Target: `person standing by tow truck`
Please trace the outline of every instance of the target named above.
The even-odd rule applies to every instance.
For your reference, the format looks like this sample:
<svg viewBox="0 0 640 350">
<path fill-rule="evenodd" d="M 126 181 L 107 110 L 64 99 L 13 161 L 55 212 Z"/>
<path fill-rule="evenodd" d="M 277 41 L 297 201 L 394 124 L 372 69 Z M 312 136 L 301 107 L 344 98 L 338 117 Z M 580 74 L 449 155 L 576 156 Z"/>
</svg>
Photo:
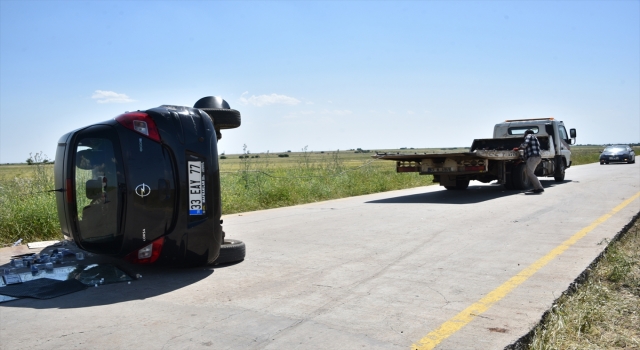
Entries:
<svg viewBox="0 0 640 350">
<path fill-rule="evenodd" d="M 526 163 L 526 176 L 528 177 L 534 188 L 526 192 L 538 194 L 545 192 L 538 178 L 534 173 L 537 166 L 541 162 L 540 144 L 532 129 L 530 129 L 525 131 L 524 135 L 525 135 L 524 141 L 520 147 L 524 152 L 524 156 Z"/>
</svg>

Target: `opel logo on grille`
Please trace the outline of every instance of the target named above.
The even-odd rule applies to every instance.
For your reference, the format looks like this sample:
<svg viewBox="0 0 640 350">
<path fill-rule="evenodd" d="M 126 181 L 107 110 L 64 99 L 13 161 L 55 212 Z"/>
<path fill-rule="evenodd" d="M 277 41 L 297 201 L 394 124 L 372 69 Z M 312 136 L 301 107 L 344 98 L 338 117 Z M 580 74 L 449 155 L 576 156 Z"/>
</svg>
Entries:
<svg viewBox="0 0 640 350">
<path fill-rule="evenodd" d="M 144 184 L 138 185 L 135 189 L 135 193 L 139 196 L 143 198 L 146 196 L 148 196 L 150 193 L 150 187 L 147 185 L 143 183 Z"/>
</svg>

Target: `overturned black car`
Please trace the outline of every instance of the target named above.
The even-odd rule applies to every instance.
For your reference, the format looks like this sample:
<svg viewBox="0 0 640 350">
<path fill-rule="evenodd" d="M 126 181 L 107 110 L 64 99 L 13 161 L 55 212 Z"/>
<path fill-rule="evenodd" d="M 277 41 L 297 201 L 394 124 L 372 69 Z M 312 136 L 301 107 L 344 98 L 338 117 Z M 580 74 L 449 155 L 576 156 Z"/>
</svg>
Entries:
<svg viewBox="0 0 640 350">
<path fill-rule="evenodd" d="M 122 257 L 133 263 L 165 263 L 187 266 L 233 262 L 244 259 L 245 247 L 243 241 L 225 240 L 221 219 L 220 180 L 217 143 L 221 136 L 221 130 L 240 127 L 240 113 L 232 108 L 222 98 L 210 96 L 198 100 L 193 108 L 166 105 L 142 111 L 129 112 L 107 121 L 75 130 L 62 136 L 58 142 L 54 169 L 58 215 L 63 233 L 72 238 L 80 248 L 90 252 Z"/>
</svg>

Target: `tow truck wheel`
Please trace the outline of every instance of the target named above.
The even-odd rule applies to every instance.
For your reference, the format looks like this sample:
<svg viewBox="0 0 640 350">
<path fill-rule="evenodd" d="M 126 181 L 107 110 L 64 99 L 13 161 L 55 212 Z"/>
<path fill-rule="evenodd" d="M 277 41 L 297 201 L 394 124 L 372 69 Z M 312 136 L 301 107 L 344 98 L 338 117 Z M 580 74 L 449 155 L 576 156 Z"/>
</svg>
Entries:
<svg viewBox="0 0 640 350">
<path fill-rule="evenodd" d="M 512 183 L 514 188 L 520 190 L 526 190 L 530 188 L 531 184 L 526 174 L 526 163 L 522 163 L 514 166 L 512 173 Z"/>
<path fill-rule="evenodd" d="M 464 190 L 468 188 L 470 180 L 468 179 L 456 179 L 456 185 L 454 186 L 443 186 L 448 190 Z"/>
<path fill-rule="evenodd" d="M 564 158 L 556 158 L 555 161 L 555 165 L 554 178 L 556 182 L 559 182 L 564 181 L 565 177 L 565 163 L 563 159 Z"/>
<path fill-rule="evenodd" d="M 513 178 L 512 173 L 514 169 L 513 167 L 509 167 L 507 170 L 505 177 L 505 181 L 504 186 L 506 190 L 514 190 Z"/>
<path fill-rule="evenodd" d="M 245 257 L 246 251 L 245 243 L 239 240 L 229 239 L 225 239 L 223 243 L 220 248 L 220 252 L 219 256 L 213 263 L 214 265 L 230 263 L 242 261 Z"/>
</svg>

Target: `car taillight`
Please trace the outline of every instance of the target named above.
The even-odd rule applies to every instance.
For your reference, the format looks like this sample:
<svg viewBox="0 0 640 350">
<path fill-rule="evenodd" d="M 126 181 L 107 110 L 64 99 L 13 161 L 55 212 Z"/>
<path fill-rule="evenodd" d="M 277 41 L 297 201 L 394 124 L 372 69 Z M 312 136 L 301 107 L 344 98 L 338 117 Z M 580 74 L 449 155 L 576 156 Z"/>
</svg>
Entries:
<svg viewBox="0 0 640 350">
<path fill-rule="evenodd" d="M 162 238 L 157 239 L 150 244 L 138 250 L 131 253 L 124 258 L 131 263 L 142 264 L 147 264 L 155 262 L 159 258 L 163 245 L 164 241 L 164 237 L 160 237 Z"/>
<path fill-rule="evenodd" d="M 74 190 L 73 183 L 72 179 L 68 178 L 66 180 L 66 186 L 65 190 L 66 198 L 67 203 L 73 203 L 74 201 Z"/>
<path fill-rule="evenodd" d="M 128 113 L 122 114 L 115 118 L 118 122 L 129 129 L 130 129 L 146 136 L 155 141 L 160 142 L 160 137 L 156 126 L 154 121 L 146 113 L 138 112 L 132 112 Z"/>
</svg>

